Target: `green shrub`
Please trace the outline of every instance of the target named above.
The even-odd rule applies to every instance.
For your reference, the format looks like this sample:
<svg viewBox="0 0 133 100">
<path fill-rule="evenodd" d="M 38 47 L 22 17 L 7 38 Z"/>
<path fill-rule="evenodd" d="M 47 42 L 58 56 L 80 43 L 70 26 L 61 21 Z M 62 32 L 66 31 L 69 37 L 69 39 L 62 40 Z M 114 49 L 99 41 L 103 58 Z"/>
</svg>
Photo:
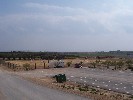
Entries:
<svg viewBox="0 0 133 100">
<path fill-rule="evenodd" d="M 67 66 L 70 67 L 72 63 L 73 62 L 67 62 Z"/>
<path fill-rule="evenodd" d="M 31 70 L 30 64 L 26 63 L 27 64 L 23 64 L 24 70 L 29 71 L 27 70 Z"/>
</svg>

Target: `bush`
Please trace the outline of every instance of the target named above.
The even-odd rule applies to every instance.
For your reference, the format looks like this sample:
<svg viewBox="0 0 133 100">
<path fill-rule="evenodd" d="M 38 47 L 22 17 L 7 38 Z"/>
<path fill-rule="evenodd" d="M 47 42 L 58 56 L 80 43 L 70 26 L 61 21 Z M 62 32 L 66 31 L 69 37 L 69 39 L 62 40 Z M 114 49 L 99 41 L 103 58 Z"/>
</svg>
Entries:
<svg viewBox="0 0 133 100">
<path fill-rule="evenodd" d="M 67 66 L 70 67 L 72 63 L 73 62 L 67 62 Z"/>
<path fill-rule="evenodd" d="M 129 68 L 132 72 L 133 71 L 133 67 L 132 66 L 128 66 L 128 70 Z"/>
<path fill-rule="evenodd" d="M 133 100 L 133 95 L 132 95 L 128 98 L 132 98 Z"/>
<path fill-rule="evenodd" d="M 2 64 L 6 62 L 4 60 L 0 60 L 0 64 Z"/>
<path fill-rule="evenodd" d="M 29 71 L 27 70 L 31 70 L 30 64 L 26 63 L 27 64 L 23 64 L 24 70 Z"/>
</svg>

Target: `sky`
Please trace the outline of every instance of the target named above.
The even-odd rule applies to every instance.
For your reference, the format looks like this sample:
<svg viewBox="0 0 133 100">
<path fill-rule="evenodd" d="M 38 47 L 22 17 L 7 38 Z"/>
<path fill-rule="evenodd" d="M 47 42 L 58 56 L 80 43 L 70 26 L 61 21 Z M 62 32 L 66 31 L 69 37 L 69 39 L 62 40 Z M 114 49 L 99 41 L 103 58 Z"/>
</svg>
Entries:
<svg viewBox="0 0 133 100">
<path fill-rule="evenodd" d="M 133 0 L 0 0 L 0 51 L 20 51 L 24 50 L 33 51 L 45 51 L 68 52 L 82 52 L 103 51 L 111 51 L 116 50 L 133 51 L 132 41 L 133 43 Z"/>
</svg>

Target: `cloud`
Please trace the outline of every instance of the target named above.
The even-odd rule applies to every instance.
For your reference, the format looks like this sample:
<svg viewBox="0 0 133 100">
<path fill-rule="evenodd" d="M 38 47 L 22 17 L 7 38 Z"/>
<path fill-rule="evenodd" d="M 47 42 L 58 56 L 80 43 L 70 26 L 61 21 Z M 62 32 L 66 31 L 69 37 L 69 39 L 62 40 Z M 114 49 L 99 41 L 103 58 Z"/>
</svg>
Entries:
<svg viewBox="0 0 133 100">
<path fill-rule="evenodd" d="M 107 11 L 101 10 L 94 11 L 92 8 L 87 9 L 81 8 L 74 8 L 65 6 L 51 5 L 35 3 L 26 3 L 24 6 L 28 8 L 34 9 L 38 9 L 37 12 L 38 14 L 38 12 L 42 14 L 42 13 L 46 15 L 47 16 L 52 15 L 48 18 L 51 18 L 49 22 L 54 23 L 62 23 L 66 21 L 73 21 L 78 23 L 93 24 L 93 23 L 95 24 L 94 29 L 90 28 L 94 31 L 100 23 L 101 27 L 102 25 L 103 30 L 108 30 L 108 33 L 115 33 L 122 32 L 124 33 L 126 29 L 124 29 L 125 25 L 124 26 L 122 22 L 119 21 L 128 21 L 128 16 L 133 16 L 133 8 L 129 6 L 123 4 L 126 2 L 120 1 L 122 2 L 118 2 L 118 0 L 112 3 L 106 2 L 102 4 L 101 8 L 106 9 L 111 9 Z"/>
<path fill-rule="evenodd" d="M 2 16 L 0 16 L 0 33 L 2 37 L 0 37 L 0 45 L 4 46 L 5 45 L 7 49 L 12 48 L 20 48 L 35 49 L 40 48 L 40 50 L 47 48 L 47 50 L 64 51 L 87 51 L 92 50 L 90 51 L 99 50 L 111 50 L 112 48 L 121 49 L 127 48 L 131 49 L 132 48 L 127 45 L 131 42 L 133 34 L 132 35 L 133 29 L 133 25 L 132 27 L 133 19 L 133 10 L 131 7 L 123 6 L 122 5 L 116 6 L 110 5 L 110 8 L 111 7 L 109 11 L 95 11 L 92 9 L 79 8 L 69 7 L 65 7 L 56 5 L 52 5 L 35 3 L 26 3 L 23 7 L 27 9 L 31 10 L 31 12 L 24 12 L 13 14 L 9 14 Z M 102 6 L 107 7 L 107 3 L 105 6 L 105 4 Z M 61 48 L 65 46 L 67 48 Z M 21 44 L 22 45 L 17 45 L 17 44 Z"/>
<path fill-rule="evenodd" d="M 112 7 L 112 10 L 105 12 L 101 11 L 97 12 L 92 11 L 92 9 L 76 8 L 68 7 L 64 7 L 56 5 L 52 5 L 35 3 L 27 3 L 23 6 L 32 10 L 36 9 L 34 12 L 30 13 L 24 13 L 8 15 L 1 17 L 0 18 L 1 30 L 6 31 L 7 31 L 7 27 L 9 31 L 10 30 L 18 31 L 26 33 L 37 33 L 41 32 L 41 33 L 45 32 L 52 33 L 51 29 L 52 30 L 53 30 L 55 34 L 60 32 L 61 33 L 65 33 L 67 32 L 71 34 L 73 30 L 73 34 L 78 33 L 80 33 L 85 32 L 82 34 L 108 34 L 129 33 L 129 30 L 127 33 L 127 31 L 130 27 L 130 34 L 132 31 L 132 24 L 129 24 L 133 19 L 131 19 L 133 15 L 133 13 L 132 8 L 125 6 L 120 6 L 120 5 L 117 7 L 109 6 Z M 103 6 L 107 6 L 106 2 Z M 126 25 L 123 24 L 127 22 L 128 24 Z M 66 15 L 62 15 L 63 12 Z M 50 12 L 52 14 L 49 14 L 49 10 Z M 129 19 L 130 16 L 130 21 Z M 12 23 L 12 27 L 11 25 Z"/>
<path fill-rule="evenodd" d="M 27 3 L 23 6 L 25 7 L 34 9 L 38 9 L 39 12 L 50 11 L 49 14 L 51 12 L 53 14 L 60 13 L 60 16 L 62 14 L 66 14 L 64 15 L 69 14 L 79 14 L 77 15 L 82 14 L 87 14 L 88 12 L 88 11 L 82 8 L 75 8 L 62 6 L 54 5 L 41 4 L 37 3 Z"/>
</svg>

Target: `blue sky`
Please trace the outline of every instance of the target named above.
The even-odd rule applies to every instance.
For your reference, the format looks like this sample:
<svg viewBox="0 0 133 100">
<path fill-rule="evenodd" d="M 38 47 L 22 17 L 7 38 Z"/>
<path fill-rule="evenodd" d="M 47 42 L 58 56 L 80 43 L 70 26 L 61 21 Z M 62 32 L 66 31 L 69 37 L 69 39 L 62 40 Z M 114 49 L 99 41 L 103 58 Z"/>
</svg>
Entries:
<svg viewBox="0 0 133 100">
<path fill-rule="evenodd" d="M 133 50 L 133 48 L 131 45 L 133 38 L 133 0 L 0 0 L 0 47 L 0 51 L 22 50 L 39 51 L 80 51 L 84 52 L 89 51 L 100 51 L 121 50 Z"/>
</svg>

